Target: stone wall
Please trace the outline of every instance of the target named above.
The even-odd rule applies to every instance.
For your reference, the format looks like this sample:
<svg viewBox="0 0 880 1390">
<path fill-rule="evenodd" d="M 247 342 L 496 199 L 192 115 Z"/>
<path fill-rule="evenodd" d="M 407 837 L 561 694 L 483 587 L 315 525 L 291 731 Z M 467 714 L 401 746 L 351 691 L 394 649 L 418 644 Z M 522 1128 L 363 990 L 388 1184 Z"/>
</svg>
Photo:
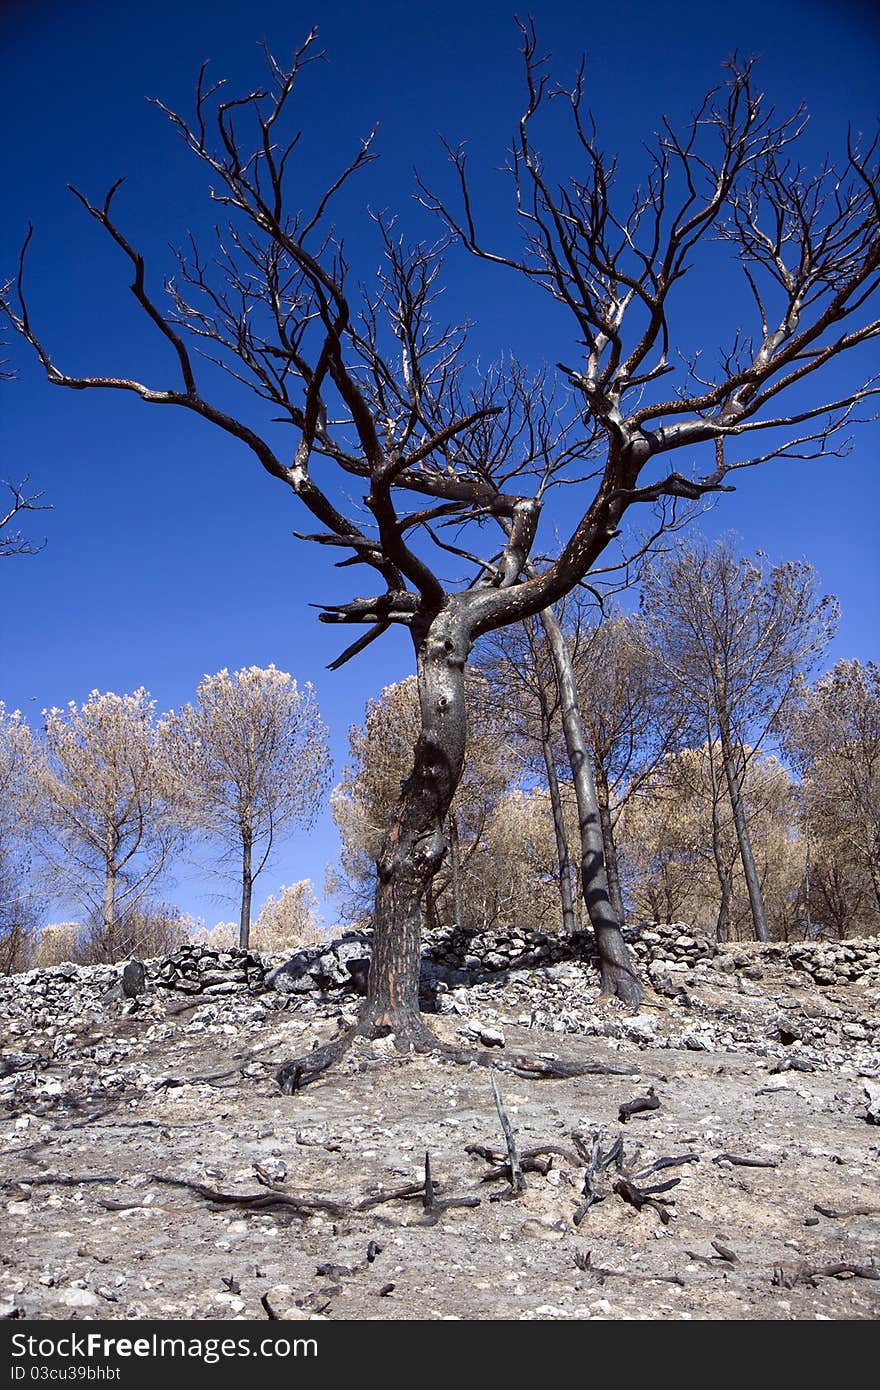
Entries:
<svg viewBox="0 0 880 1390">
<path fill-rule="evenodd" d="M 842 986 L 866 978 L 880 982 L 880 938 L 814 943 L 734 943 L 724 946 L 682 924 L 643 923 L 624 930 L 638 967 L 651 983 L 659 985 L 700 965 L 760 980 L 767 966 L 781 966 L 808 977 L 814 984 Z M 187 945 L 166 957 L 147 962 L 148 985 L 185 994 L 214 996 L 244 992 L 255 994 L 270 989 L 299 995 L 344 989 L 363 992 L 370 953 L 369 932 L 351 932 L 324 947 L 306 947 L 283 962 L 254 953 Z M 583 932 L 567 939 L 531 931 L 499 930 L 483 933 L 457 927 L 448 931 L 426 934 L 423 950 L 426 983 L 444 979 L 459 984 L 572 961 L 596 969 L 597 957 L 592 936 Z M 82 967 L 69 964 L 37 969 L 0 981 L 0 1006 L 9 990 L 25 989 L 50 1020 L 55 997 L 76 983 L 88 985 L 95 1006 L 102 997 L 123 997 L 122 966 Z"/>
</svg>

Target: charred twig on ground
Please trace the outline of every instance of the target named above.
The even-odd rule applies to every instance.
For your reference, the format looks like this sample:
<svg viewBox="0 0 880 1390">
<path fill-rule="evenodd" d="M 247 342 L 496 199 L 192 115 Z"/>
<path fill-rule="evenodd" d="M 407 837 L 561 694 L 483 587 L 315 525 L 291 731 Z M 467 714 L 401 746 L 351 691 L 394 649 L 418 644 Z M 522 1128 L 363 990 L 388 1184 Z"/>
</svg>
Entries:
<svg viewBox="0 0 880 1390">
<path fill-rule="evenodd" d="M 435 1222 L 449 1209 L 472 1208 L 481 1205 L 481 1199 L 477 1197 L 461 1197 L 437 1198 L 437 1190 L 442 1185 L 432 1177 L 429 1156 L 426 1152 L 425 1161 L 425 1173 L 422 1182 L 409 1184 L 391 1191 L 372 1194 L 354 1205 L 351 1210 L 358 1213 L 370 1210 L 384 1203 L 400 1200 L 404 1201 L 421 1200 L 430 1225 Z M 372 1264 L 368 1248 L 367 1259 Z"/>
<path fill-rule="evenodd" d="M 680 1156 L 661 1157 L 646 1167 L 637 1172 L 632 1174 L 632 1180 L 637 1182 L 649 1176 L 653 1173 L 684 1164 L 700 1162 L 700 1156 L 695 1153 L 688 1153 Z"/>
<path fill-rule="evenodd" d="M 668 1224 L 671 1218 L 668 1208 L 671 1204 L 655 1194 L 669 1189 L 679 1183 L 681 1179 L 672 1179 L 667 1183 L 651 1189 L 641 1189 L 624 1176 L 615 1181 L 613 1191 L 638 1211 L 647 1206 L 657 1212 L 663 1225 Z"/>
<path fill-rule="evenodd" d="M 646 1095 L 635 1098 L 620 1105 L 618 1115 L 619 1123 L 627 1123 L 632 1116 L 639 1113 L 652 1111 L 658 1109 L 661 1103 L 655 1093 L 654 1088 L 650 1086 Z"/>
<path fill-rule="evenodd" d="M 714 1157 L 713 1162 L 719 1164 L 726 1162 L 734 1166 L 759 1168 L 774 1169 L 779 1166 L 777 1161 L 761 1158 L 757 1156 L 741 1155 L 735 1155 L 723 1151 Z"/>
<path fill-rule="evenodd" d="M 520 1156 L 520 1166 L 523 1173 L 534 1172 L 544 1176 L 550 1171 L 555 1157 L 561 1157 L 576 1167 L 582 1162 L 575 1153 L 561 1146 L 547 1145 L 524 1151 Z M 480 1179 L 484 1183 L 502 1179 L 511 1182 L 511 1171 L 509 1162 L 501 1152 L 493 1150 L 484 1145 L 470 1144 L 465 1149 L 466 1153 L 476 1155 L 493 1165 Z"/>
<path fill-rule="evenodd" d="M 579 1270 L 595 1275 L 601 1283 L 606 1278 L 621 1278 L 651 1282 L 669 1282 L 684 1288 L 686 1282 L 682 1276 L 676 1275 L 654 1274 L 641 1271 L 616 1270 L 592 1264 L 591 1251 L 582 1252 L 578 1251 L 575 1255 L 575 1264 Z"/>
<path fill-rule="evenodd" d="M 846 1209 L 834 1209 L 815 1203 L 813 1210 L 828 1219 L 839 1219 L 844 1220 L 856 1217 L 880 1215 L 880 1206 L 857 1206 Z"/>
<path fill-rule="evenodd" d="M 260 1299 L 261 1304 L 269 1320 L 280 1320 L 280 1316 L 272 1306 L 269 1300 L 268 1294 L 264 1293 Z"/>
<path fill-rule="evenodd" d="M 281 1207 L 304 1217 L 320 1212 L 335 1216 L 344 1216 L 351 1208 L 327 1198 L 297 1197 L 274 1190 L 251 1194 L 226 1193 L 202 1184 L 188 1180 L 153 1174 L 150 1181 L 187 1190 L 219 1206 L 230 1205 L 241 1207 L 248 1210 L 266 1210 L 276 1207 Z"/>
<path fill-rule="evenodd" d="M 435 1192 L 434 1185 L 431 1174 L 430 1157 L 429 1152 L 426 1151 L 424 1165 L 423 1202 L 424 1210 L 428 1213 L 435 1211 Z"/>
<path fill-rule="evenodd" d="M 612 1163 L 616 1164 L 620 1172 L 623 1159 L 623 1141 L 620 1135 L 603 1155 L 601 1147 L 602 1137 L 600 1132 L 592 1136 L 592 1143 L 589 1147 L 584 1136 L 574 1132 L 572 1136 L 577 1147 L 586 1161 L 586 1167 L 583 1186 L 584 1199 L 579 1205 L 573 1216 L 574 1225 L 579 1226 L 592 1205 L 605 1199 L 609 1193 L 597 1187 L 595 1180 L 597 1174 L 607 1169 Z"/>
</svg>

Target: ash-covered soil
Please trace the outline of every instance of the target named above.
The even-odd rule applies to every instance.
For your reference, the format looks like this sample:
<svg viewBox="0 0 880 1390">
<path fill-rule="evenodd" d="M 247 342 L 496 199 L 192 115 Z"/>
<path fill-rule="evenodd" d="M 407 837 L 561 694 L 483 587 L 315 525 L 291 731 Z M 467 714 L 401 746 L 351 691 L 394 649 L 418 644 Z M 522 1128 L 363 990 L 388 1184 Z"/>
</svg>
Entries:
<svg viewBox="0 0 880 1390">
<path fill-rule="evenodd" d="M 108 972 L 82 971 L 0 989 L 3 1028 L 0 1301 L 4 1313 L 31 1318 L 618 1319 L 869 1319 L 880 1314 L 880 1127 L 867 1119 L 878 1098 L 880 1035 L 877 980 L 824 989 L 787 970 L 691 970 L 669 995 L 651 993 L 636 1017 L 600 1000 L 588 968 L 569 964 L 441 993 L 433 1026 L 449 1042 L 498 1029 L 506 1040 L 490 1056 L 526 1051 L 630 1067 L 632 1074 L 540 1081 L 500 1071 L 498 1079 L 520 1152 L 547 1149 L 518 1197 L 471 1145 L 504 1153 L 488 1068 L 392 1054 L 386 1041 L 358 1046 L 338 1067 L 292 1098 L 280 1094 L 273 1077 L 278 1064 L 337 1033 L 356 1000 L 238 993 L 188 999 L 154 988 L 136 1001 L 105 1000 Z M 367 1199 L 423 1182 L 426 1151 L 437 1193 L 433 1212 L 420 1195 L 353 1210 Z M 606 1155 L 620 1137 L 623 1155 L 591 1178 L 596 1199 L 577 1225 L 590 1159 Z M 651 1089 L 661 1104 L 620 1123 L 618 1107 Z M 678 1180 L 637 1209 L 620 1194 L 628 1178 L 638 1193 Z M 324 1211 L 272 1204 L 275 1194 L 336 1204 Z M 211 1192 L 266 1199 L 250 1208 L 211 1200 Z M 479 1198 L 479 1205 L 442 1208 L 447 1198 Z M 645 1171 L 667 1157 L 685 1161 Z"/>
</svg>

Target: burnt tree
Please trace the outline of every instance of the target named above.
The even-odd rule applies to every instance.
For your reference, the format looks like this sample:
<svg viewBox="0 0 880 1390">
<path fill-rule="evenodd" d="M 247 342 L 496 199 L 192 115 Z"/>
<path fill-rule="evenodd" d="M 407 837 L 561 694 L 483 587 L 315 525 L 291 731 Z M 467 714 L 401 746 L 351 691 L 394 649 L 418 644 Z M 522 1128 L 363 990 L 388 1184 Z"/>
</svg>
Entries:
<svg viewBox="0 0 880 1390">
<path fill-rule="evenodd" d="M 878 388 L 853 374 L 853 386 L 821 398 L 818 381 L 827 363 L 851 357 L 880 333 L 866 309 L 879 281 L 880 241 L 877 147 L 848 149 L 843 168 L 808 174 L 796 162 L 802 117 L 778 121 L 755 88 L 751 64 L 735 64 L 681 133 L 662 127 L 640 191 L 620 198 L 585 111 L 581 78 L 552 108 L 568 112 L 580 166 L 554 182 L 532 136 L 548 111 L 549 79 L 530 30 L 523 30 L 527 99 L 513 146 L 514 216 L 525 233 L 518 256 L 483 244 L 462 152 L 450 151 L 460 190 L 448 198 L 421 185 L 420 199 L 474 257 L 548 292 L 568 316 L 571 334 L 558 378 L 508 365 L 487 371 L 467 359 L 465 333 L 438 325 L 433 302 L 443 247 L 407 246 L 389 222 L 376 221 L 385 267 L 366 291 L 352 290 L 345 250 L 328 219 L 334 196 L 374 160 L 372 136 L 308 212 L 289 206 L 299 137 L 282 134 L 292 96 L 316 51 L 313 33 L 285 67 L 267 53 L 268 85 L 233 100 L 201 76 L 192 120 L 163 108 L 213 182 L 212 200 L 228 219 L 211 257 L 190 243 L 164 298 L 115 213 L 118 182 L 102 202 L 75 195 L 129 265 L 134 299 L 166 342 L 177 380 L 161 387 L 123 376 L 81 376 L 61 368 L 27 311 L 25 254 L 4 312 L 37 353 L 52 386 L 129 392 L 152 404 L 186 410 L 237 439 L 319 525 L 308 538 L 337 549 L 376 575 L 378 592 L 323 608 L 322 620 L 365 628 L 333 665 L 348 661 L 395 623 L 409 627 L 417 662 L 422 726 L 407 779 L 378 863 L 373 961 L 359 1033 L 393 1033 L 400 1049 L 436 1045 L 418 1010 L 419 936 L 423 897 L 446 851 L 445 825 L 466 747 L 464 671 L 476 637 L 543 611 L 588 576 L 639 502 L 668 507 L 729 488 L 732 473 L 770 459 L 832 452 L 840 429 Z M 754 336 L 738 332 L 714 369 L 696 359 L 680 368 L 670 342 L 670 304 L 692 258 L 722 237 L 730 243 L 752 302 Z M 219 405 L 193 345 L 251 387 L 267 410 L 264 430 Z M 283 1085 L 306 1081 L 337 1055 L 343 1042 L 282 1069 Z M 538 530 L 545 505 L 565 484 L 562 542 Z M 281 417 L 296 441 L 279 453 L 268 423 Z M 353 482 L 364 495 L 363 510 L 348 499 Z"/>
</svg>

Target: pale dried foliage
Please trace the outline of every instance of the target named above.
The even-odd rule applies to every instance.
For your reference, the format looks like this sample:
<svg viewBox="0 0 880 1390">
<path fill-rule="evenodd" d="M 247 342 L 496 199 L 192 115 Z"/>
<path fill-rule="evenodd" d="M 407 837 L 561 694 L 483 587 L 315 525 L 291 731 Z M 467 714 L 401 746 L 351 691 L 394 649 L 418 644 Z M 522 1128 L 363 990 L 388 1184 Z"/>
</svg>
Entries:
<svg viewBox="0 0 880 1390">
<path fill-rule="evenodd" d="M 290 885 L 280 887 L 277 894 L 268 896 L 255 923 L 251 936 L 251 945 L 255 950 L 268 954 L 278 954 L 292 951 L 304 946 L 320 944 L 328 939 L 320 924 L 317 901 L 309 878 Z"/>
<path fill-rule="evenodd" d="M 38 933 L 36 940 L 34 964 L 40 968 L 50 967 L 66 962 L 75 962 L 78 958 L 78 947 L 82 929 L 79 923 L 47 923 Z"/>
<path fill-rule="evenodd" d="M 307 681 L 300 689 L 294 677 L 271 666 L 266 669 L 254 666 L 231 673 L 226 669 L 202 679 L 194 703 L 168 715 L 160 726 L 171 751 L 175 775 L 175 794 L 179 812 L 188 823 L 218 843 L 226 855 L 244 858 L 244 873 L 250 885 L 265 866 L 280 832 L 293 823 L 306 828 L 313 821 L 329 783 L 330 763 L 326 729 L 320 717 L 313 688 Z"/>
<path fill-rule="evenodd" d="M 626 806 L 620 821 L 622 861 L 635 917 L 668 922 L 681 921 L 713 933 L 718 917 L 719 885 L 712 850 L 713 804 L 719 820 L 721 850 L 733 887 L 731 907 L 731 936 L 741 939 L 751 935 L 749 905 L 730 806 L 717 795 L 720 752 L 716 744 L 670 754 Z M 802 873 L 802 849 L 795 837 L 793 783 L 778 760 L 749 750 L 743 795 L 753 834 L 753 849 L 775 937 L 797 936 L 798 902 Z"/>
<path fill-rule="evenodd" d="M 28 967 L 32 957 L 36 910 L 27 885 L 28 862 L 36 809 L 35 786 L 35 748 L 32 733 L 18 710 L 10 711 L 0 701 L 0 973 L 11 973 Z"/>
<path fill-rule="evenodd" d="M 50 870 L 54 889 L 82 905 L 86 919 L 96 924 L 91 935 L 101 953 L 112 960 L 127 952 L 125 920 L 155 884 L 179 838 L 166 742 L 155 721 L 155 702 L 143 687 L 128 695 L 93 692 L 81 706 L 70 700 L 66 708 L 45 710 L 45 742 L 37 766 L 43 853 Z"/>
<path fill-rule="evenodd" d="M 548 791 L 542 787 L 526 790 L 515 788 L 499 799 L 488 818 L 480 848 L 469 866 L 465 882 L 470 925 L 481 927 L 509 926 L 519 930 L 536 929 L 552 933 L 560 929 L 557 851 Z M 572 844 L 577 840 L 577 813 L 569 787 L 564 802 L 566 814 L 566 829 Z M 577 894 L 575 902 L 578 926 L 583 925 L 583 900 Z"/>
<path fill-rule="evenodd" d="M 237 944 L 238 926 L 233 922 L 218 922 L 211 929 L 202 924 L 197 927 L 192 934 L 191 940 L 194 944 L 201 945 L 213 950 L 226 951 L 235 949 Z"/>
<path fill-rule="evenodd" d="M 857 935 L 880 930 L 880 669 L 875 663 L 841 660 L 811 687 L 801 682 L 785 730 L 785 749 L 803 777 L 800 802 L 803 832 L 809 847 L 807 870 L 810 918 L 838 935 Z"/>
</svg>

